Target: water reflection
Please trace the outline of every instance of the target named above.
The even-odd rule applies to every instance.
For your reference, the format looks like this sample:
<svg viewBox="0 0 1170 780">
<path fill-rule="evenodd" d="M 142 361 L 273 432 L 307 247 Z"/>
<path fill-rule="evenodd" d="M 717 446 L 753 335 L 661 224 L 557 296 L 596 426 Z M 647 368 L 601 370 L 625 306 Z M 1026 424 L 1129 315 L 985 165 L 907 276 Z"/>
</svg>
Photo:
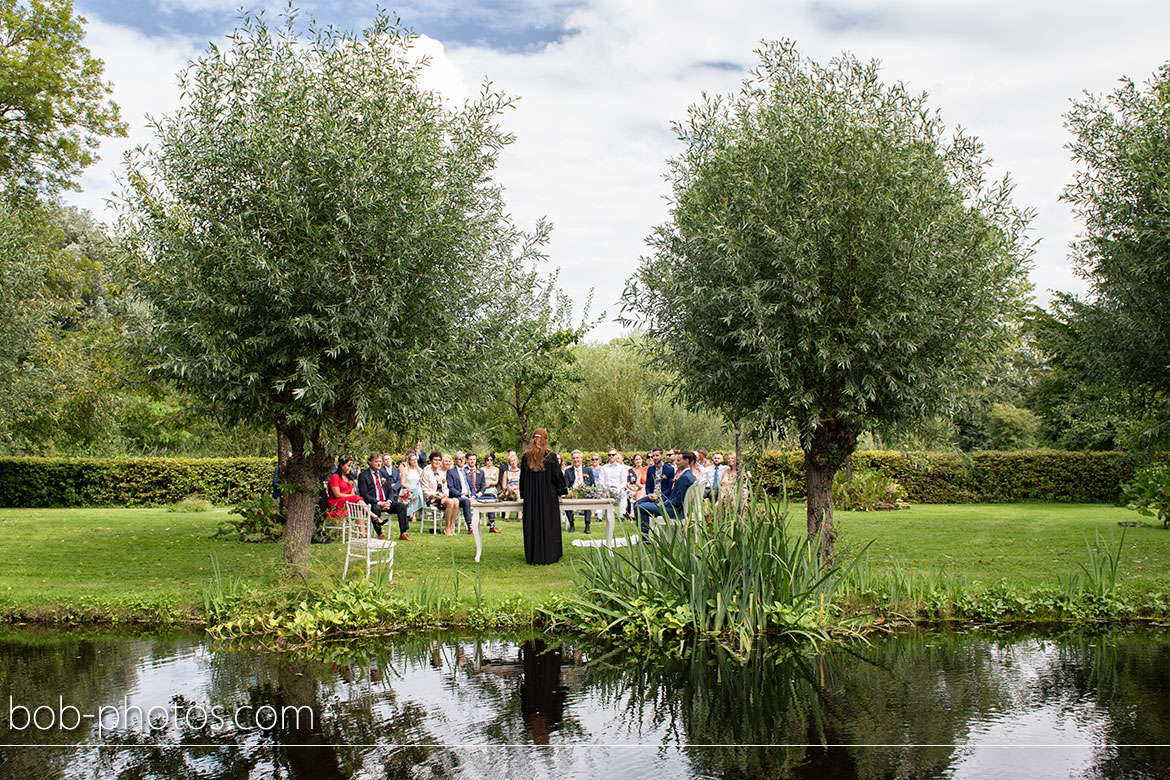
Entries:
<svg viewBox="0 0 1170 780">
<path fill-rule="evenodd" d="M 1048 777 L 1163 777 L 1170 737 L 1170 646 L 1165 635 L 1132 633 L 1040 639 L 1024 635 L 910 634 L 809 657 L 786 645 L 764 647 L 744 662 L 716 646 L 701 646 L 683 658 L 581 647 L 544 637 L 513 641 L 419 636 L 359 645 L 324 644 L 296 654 L 270 654 L 215 647 L 195 637 L 126 637 L 11 631 L 0 634 L 0 678 L 8 712 L 0 712 L 0 742 L 22 746 L 0 748 L 0 778 L 253 778 L 643 776 L 743 778 Z M 82 728 L 20 728 L 19 710 L 63 703 L 89 715 L 104 707 L 142 710 L 142 718 L 89 720 Z M 249 714 L 238 722 L 196 717 L 213 711 Z M 247 717 L 272 713 L 260 727 Z"/>
</svg>

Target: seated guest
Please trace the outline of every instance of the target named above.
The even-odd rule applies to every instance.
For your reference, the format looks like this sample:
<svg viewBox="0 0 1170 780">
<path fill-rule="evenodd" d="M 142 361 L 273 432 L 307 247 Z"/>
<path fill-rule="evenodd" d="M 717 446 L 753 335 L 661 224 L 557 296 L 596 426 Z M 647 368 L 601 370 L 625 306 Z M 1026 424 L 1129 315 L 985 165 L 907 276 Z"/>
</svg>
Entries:
<svg viewBox="0 0 1170 780">
<path fill-rule="evenodd" d="M 449 497 L 457 502 L 457 506 L 463 513 L 468 533 L 472 534 L 471 494 L 466 475 L 462 469 L 455 465 L 452 456 L 444 456 L 442 460 L 442 467 L 445 471 L 445 476 Z"/>
<path fill-rule="evenodd" d="M 720 477 L 719 494 L 719 502 L 733 503 L 739 476 L 737 466 L 737 455 L 732 452 L 727 455 L 728 464 Z M 747 477 L 751 475 L 745 474 L 742 491 L 742 503 L 746 506 L 749 494 Z"/>
<path fill-rule="evenodd" d="M 583 466 L 583 453 L 579 450 L 575 450 L 571 453 L 570 460 L 571 464 L 564 472 L 566 487 L 570 488 L 595 485 L 592 469 Z M 566 510 L 565 515 L 568 525 L 569 532 L 575 531 L 574 510 Z M 591 510 L 584 510 L 584 530 L 586 534 L 590 533 Z"/>
<path fill-rule="evenodd" d="M 630 469 L 621 463 L 621 454 L 611 447 L 607 453 L 608 461 L 600 470 L 600 483 L 606 487 L 613 493 L 618 496 L 619 511 L 623 516 L 626 512 L 628 496 L 625 488 L 629 481 Z"/>
<path fill-rule="evenodd" d="M 709 496 L 714 500 L 718 500 L 719 486 L 720 477 L 726 468 L 723 464 L 723 454 L 719 452 L 712 453 L 709 466 L 703 470 L 703 477 L 708 480 L 711 486 Z"/>
<path fill-rule="evenodd" d="M 454 535 L 456 518 L 459 505 L 458 501 L 449 497 L 446 475 L 442 468 L 443 455 L 437 451 L 433 451 L 430 455 L 430 463 L 427 468 L 423 470 L 422 485 L 425 500 L 427 505 L 442 509 L 444 516 L 445 535 Z"/>
<path fill-rule="evenodd" d="M 646 459 L 642 454 L 638 453 L 634 455 L 632 470 L 635 474 L 636 480 L 632 498 L 634 503 L 645 497 L 646 491 L 646 480 L 647 472 Z"/>
<path fill-rule="evenodd" d="M 473 451 L 466 454 L 466 466 L 464 471 L 470 492 L 470 497 L 473 501 L 486 502 L 493 502 L 497 500 L 494 491 L 491 495 L 486 492 L 487 483 L 485 471 L 477 466 L 477 455 Z M 500 533 L 495 524 L 493 512 L 488 514 L 489 533 Z"/>
<path fill-rule="evenodd" d="M 675 467 L 669 463 L 664 463 L 664 456 L 661 448 L 656 448 L 651 452 L 652 462 L 647 468 L 645 489 L 647 493 L 643 498 L 655 503 L 670 492 L 675 474 Z"/>
<path fill-rule="evenodd" d="M 354 459 L 349 456 L 343 456 L 338 459 L 337 469 L 330 476 L 328 482 L 328 509 L 327 516 L 331 519 L 338 519 L 346 514 L 346 504 L 350 502 L 360 502 L 364 500 L 354 491 L 354 484 L 351 477 L 354 465 Z"/>
<path fill-rule="evenodd" d="M 501 469 L 499 488 L 501 493 L 507 488 L 513 488 L 517 496 L 519 492 L 519 479 L 520 475 L 519 460 L 515 450 L 509 450 L 507 453 L 506 468 Z M 507 513 L 502 514 L 506 519 Z"/>
<path fill-rule="evenodd" d="M 484 489 L 483 497 L 493 500 L 498 500 L 498 496 L 500 476 L 500 469 L 495 465 L 494 454 L 490 452 L 486 452 L 483 459 Z M 492 512 L 487 514 L 494 527 L 494 521 L 496 513 Z"/>
<path fill-rule="evenodd" d="M 601 455 L 596 453 L 591 456 L 589 468 L 592 470 L 595 483 L 600 483 Z"/>
<path fill-rule="evenodd" d="M 674 481 L 668 494 L 660 501 L 651 501 L 648 497 L 637 504 L 635 514 L 641 528 L 643 539 L 649 539 L 651 517 L 658 516 L 674 519 L 682 517 L 685 496 L 688 489 L 695 483 L 696 477 L 692 467 L 696 461 L 695 452 L 685 451 L 679 455 L 680 474 Z"/>
<path fill-rule="evenodd" d="M 391 479 L 385 479 L 383 468 L 383 456 L 379 453 L 371 453 L 368 460 L 368 468 L 359 475 L 358 484 L 358 493 L 367 504 L 374 518 L 373 523 L 376 534 L 382 538 L 382 524 L 381 518 L 383 512 L 392 512 L 398 515 L 400 534 L 399 539 L 405 541 L 411 540 L 407 533 L 409 522 L 406 504 L 400 500 L 398 493 L 401 488 L 400 471 L 391 466 Z"/>
<path fill-rule="evenodd" d="M 425 506 L 425 499 L 421 483 L 423 474 L 417 463 L 417 453 L 413 451 L 407 451 L 401 471 L 401 478 L 404 492 L 409 491 L 410 495 L 407 501 L 407 512 L 411 517 Z"/>
</svg>

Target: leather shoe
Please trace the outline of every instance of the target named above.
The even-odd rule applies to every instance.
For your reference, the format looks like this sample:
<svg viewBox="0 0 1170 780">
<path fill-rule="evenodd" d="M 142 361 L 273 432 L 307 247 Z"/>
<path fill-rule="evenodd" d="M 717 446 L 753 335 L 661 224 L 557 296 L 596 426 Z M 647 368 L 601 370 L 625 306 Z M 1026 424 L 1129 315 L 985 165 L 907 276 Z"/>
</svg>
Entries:
<svg viewBox="0 0 1170 780">
<path fill-rule="evenodd" d="M 401 541 L 412 541 L 411 537 L 409 537 L 407 533 L 404 532 L 400 534 L 399 539 Z"/>
<path fill-rule="evenodd" d="M 474 535 L 474 531 L 473 530 L 469 528 L 467 532 L 469 536 L 470 535 Z"/>
<path fill-rule="evenodd" d="M 489 533 L 499 534 L 501 533 L 498 528 L 497 528 L 493 526 L 489 529 Z"/>
</svg>

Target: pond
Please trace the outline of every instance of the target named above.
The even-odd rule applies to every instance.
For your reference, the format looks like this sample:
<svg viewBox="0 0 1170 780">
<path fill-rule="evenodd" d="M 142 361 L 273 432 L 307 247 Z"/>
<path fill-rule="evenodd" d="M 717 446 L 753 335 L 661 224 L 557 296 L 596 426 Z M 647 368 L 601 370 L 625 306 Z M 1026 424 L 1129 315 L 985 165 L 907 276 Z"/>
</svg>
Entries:
<svg viewBox="0 0 1170 780">
<path fill-rule="evenodd" d="M 15 629 L 0 632 L 0 778 L 327 778 L 376 777 L 460 778 L 543 777 L 586 778 L 997 778 L 1156 778 L 1170 775 L 1170 633 L 1133 632 L 1045 637 L 1016 633 L 905 633 L 808 656 L 780 647 L 764 648 L 742 661 L 715 647 L 700 647 L 684 658 L 559 644 L 549 638 L 410 636 L 353 644 L 321 644 L 295 654 L 232 649 L 195 636 L 122 636 Z"/>
</svg>

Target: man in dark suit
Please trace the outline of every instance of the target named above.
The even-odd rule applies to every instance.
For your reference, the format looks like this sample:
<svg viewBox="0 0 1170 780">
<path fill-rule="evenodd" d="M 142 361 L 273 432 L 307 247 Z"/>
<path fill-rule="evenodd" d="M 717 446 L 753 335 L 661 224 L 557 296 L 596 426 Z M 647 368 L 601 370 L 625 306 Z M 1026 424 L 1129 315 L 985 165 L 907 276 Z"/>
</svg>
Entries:
<svg viewBox="0 0 1170 780">
<path fill-rule="evenodd" d="M 449 497 L 457 501 L 459 508 L 463 513 L 468 532 L 472 534 L 471 489 L 464 471 L 455 465 L 451 456 L 443 455 L 443 465 L 446 469 L 446 479 Z"/>
<path fill-rule="evenodd" d="M 466 455 L 466 465 L 464 471 L 471 494 L 471 499 L 480 501 L 484 500 L 485 478 L 483 470 L 479 469 L 477 463 L 477 454 L 469 451 Z M 489 533 L 500 533 L 495 524 L 494 514 L 488 514 Z M 494 501 L 495 496 L 486 496 L 487 500 Z"/>
<path fill-rule="evenodd" d="M 583 466 L 583 453 L 579 450 L 574 450 L 571 454 L 571 465 L 564 471 L 566 487 L 591 486 L 595 485 L 595 475 L 591 468 Z M 575 531 L 574 514 L 573 510 L 566 510 L 565 514 L 568 524 L 568 530 L 571 532 Z M 586 534 L 590 533 L 591 511 L 584 510 L 584 530 Z"/>
<path fill-rule="evenodd" d="M 693 467 L 697 459 L 694 451 L 685 451 L 680 454 L 680 471 L 678 479 L 673 480 L 669 493 L 662 496 L 660 500 L 650 500 L 650 495 L 640 501 L 635 510 L 635 516 L 640 525 L 643 539 L 649 539 L 651 516 L 660 516 L 676 519 L 683 515 L 684 500 L 688 489 L 695 483 L 696 479 Z M 655 450 L 655 461 L 661 461 L 661 450 Z M 648 471 L 647 483 L 649 488 L 650 480 Z"/>
<path fill-rule="evenodd" d="M 371 453 L 368 460 L 368 468 L 360 473 L 358 479 L 358 494 L 367 503 L 374 518 L 373 523 L 376 534 L 381 538 L 383 523 L 381 517 L 383 512 L 392 512 L 398 515 L 400 531 L 399 539 L 403 541 L 411 541 L 407 533 L 409 522 L 405 504 L 400 500 L 398 493 L 401 486 L 400 480 L 396 485 L 388 484 L 383 475 L 383 456 L 379 453 Z M 391 466 L 394 472 L 399 471 Z"/>
<path fill-rule="evenodd" d="M 659 500 L 670 494 L 675 474 L 675 470 L 672 465 L 663 461 L 663 452 L 661 448 L 656 448 L 651 451 L 652 463 L 647 470 L 644 500 L 657 504 Z"/>
</svg>

